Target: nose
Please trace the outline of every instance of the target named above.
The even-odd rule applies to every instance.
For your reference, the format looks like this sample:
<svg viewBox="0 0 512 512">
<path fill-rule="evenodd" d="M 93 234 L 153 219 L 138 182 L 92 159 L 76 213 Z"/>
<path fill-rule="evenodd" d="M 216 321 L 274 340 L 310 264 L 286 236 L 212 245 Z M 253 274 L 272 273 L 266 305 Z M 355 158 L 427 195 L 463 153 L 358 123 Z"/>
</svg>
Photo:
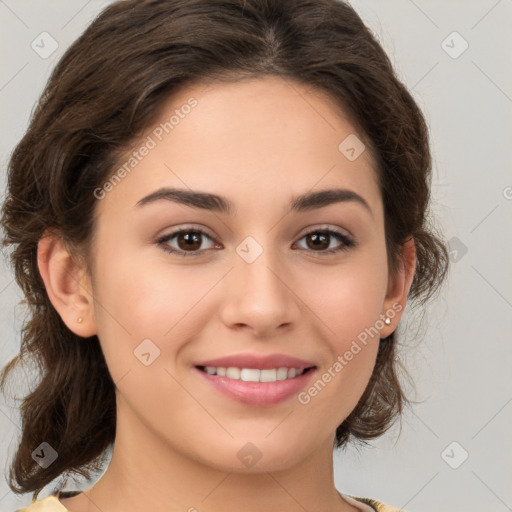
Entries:
<svg viewBox="0 0 512 512">
<path fill-rule="evenodd" d="M 259 256 L 253 261 L 236 256 L 234 267 L 226 278 L 224 285 L 221 316 L 223 321 L 228 328 L 244 329 L 251 332 L 254 337 L 271 337 L 275 335 L 279 335 L 297 325 L 301 312 L 299 305 L 301 302 L 294 287 L 291 273 L 284 263 L 279 261 L 274 251 L 264 249 Z"/>
</svg>

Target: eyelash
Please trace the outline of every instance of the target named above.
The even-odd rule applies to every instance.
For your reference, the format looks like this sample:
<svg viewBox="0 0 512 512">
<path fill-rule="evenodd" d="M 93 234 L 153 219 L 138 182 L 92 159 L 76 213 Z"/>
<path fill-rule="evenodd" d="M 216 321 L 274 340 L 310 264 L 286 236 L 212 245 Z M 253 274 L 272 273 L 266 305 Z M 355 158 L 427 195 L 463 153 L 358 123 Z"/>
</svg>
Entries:
<svg viewBox="0 0 512 512">
<path fill-rule="evenodd" d="M 201 229 L 197 228 L 184 228 L 173 232 L 158 239 L 156 242 L 165 252 L 185 257 L 196 256 L 202 251 L 180 251 L 169 247 L 166 242 L 168 242 L 180 234 L 185 233 L 197 233 L 211 239 L 213 242 L 217 243 L 211 236 Z M 343 244 L 342 246 L 335 249 L 331 249 L 322 251 L 311 251 L 324 255 L 329 255 L 341 252 L 348 251 L 350 248 L 355 247 L 356 243 L 346 235 L 335 230 L 329 229 L 316 229 L 306 233 L 298 240 L 301 240 L 309 235 L 318 233 L 331 235 L 339 239 Z"/>
</svg>

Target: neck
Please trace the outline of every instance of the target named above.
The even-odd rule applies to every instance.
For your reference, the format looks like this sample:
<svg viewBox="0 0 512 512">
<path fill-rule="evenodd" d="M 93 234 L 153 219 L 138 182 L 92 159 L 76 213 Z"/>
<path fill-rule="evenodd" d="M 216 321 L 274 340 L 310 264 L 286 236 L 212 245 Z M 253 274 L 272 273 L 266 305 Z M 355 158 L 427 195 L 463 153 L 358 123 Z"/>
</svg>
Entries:
<svg viewBox="0 0 512 512">
<path fill-rule="evenodd" d="M 119 512 L 123 511 L 140 512 L 151 510 L 155 512 L 233 512 L 242 510 L 246 512 L 280 512 L 284 510 L 292 512 L 316 511 L 314 510 L 345 512 L 357 510 L 340 496 L 334 485 L 333 468 L 333 437 L 328 438 L 315 450 L 297 463 L 285 469 L 274 470 L 269 465 L 256 463 L 252 469 L 241 472 L 240 468 L 216 468 L 194 459 L 180 451 L 179 447 L 171 446 L 144 425 L 133 415 L 120 421 L 119 413 L 116 440 L 110 463 L 105 473 L 93 487 L 83 493 L 89 502 L 86 509 L 91 512 Z M 254 471 L 257 466 L 262 469 Z"/>
</svg>

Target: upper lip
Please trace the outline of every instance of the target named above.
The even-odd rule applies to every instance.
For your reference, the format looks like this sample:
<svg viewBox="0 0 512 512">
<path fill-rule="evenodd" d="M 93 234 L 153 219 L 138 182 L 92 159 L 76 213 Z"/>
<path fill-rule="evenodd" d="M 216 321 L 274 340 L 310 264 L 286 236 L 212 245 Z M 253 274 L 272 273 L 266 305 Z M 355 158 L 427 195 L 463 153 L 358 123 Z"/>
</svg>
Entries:
<svg viewBox="0 0 512 512">
<path fill-rule="evenodd" d="M 284 367 L 289 368 L 304 369 L 315 366 L 314 363 L 294 357 L 283 354 L 270 354 L 265 356 L 253 354 L 237 354 L 203 361 L 196 364 L 196 366 L 226 367 L 233 367 L 253 369 L 270 369 Z"/>
</svg>

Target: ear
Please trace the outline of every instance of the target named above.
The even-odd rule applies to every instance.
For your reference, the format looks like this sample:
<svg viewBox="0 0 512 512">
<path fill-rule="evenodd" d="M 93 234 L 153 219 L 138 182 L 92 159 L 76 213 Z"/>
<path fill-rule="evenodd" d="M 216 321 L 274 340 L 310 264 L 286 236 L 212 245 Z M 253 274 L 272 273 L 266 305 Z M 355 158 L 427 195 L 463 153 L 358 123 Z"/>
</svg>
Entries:
<svg viewBox="0 0 512 512">
<path fill-rule="evenodd" d="M 385 338 L 392 334 L 397 328 L 399 321 L 405 310 L 407 299 L 414 276 L 417 262 L 414 238 L 411 237 L 402 247 L 402 256 L 400 268 L 395 276 L 389 276 L 387 293 L 385 298 L 383 315 L 389 317 L 391 321 L 390 325 L 385 325 L 380 334 L 380 338 Z"/>
<path fill-rule="evenodd" d="M 46 231 L 38 243 L 37 260 L 38 268 L 46 289 L 49 299 L 68 328 L 77 335 L 83 337 L 89 337 L 97 333 L 94 312 L 94 302 L 90 280 L 85 271 L 85 265 L 78 264 L 72 257 L 61 236 L 57 233 Z"/>
</svg>

